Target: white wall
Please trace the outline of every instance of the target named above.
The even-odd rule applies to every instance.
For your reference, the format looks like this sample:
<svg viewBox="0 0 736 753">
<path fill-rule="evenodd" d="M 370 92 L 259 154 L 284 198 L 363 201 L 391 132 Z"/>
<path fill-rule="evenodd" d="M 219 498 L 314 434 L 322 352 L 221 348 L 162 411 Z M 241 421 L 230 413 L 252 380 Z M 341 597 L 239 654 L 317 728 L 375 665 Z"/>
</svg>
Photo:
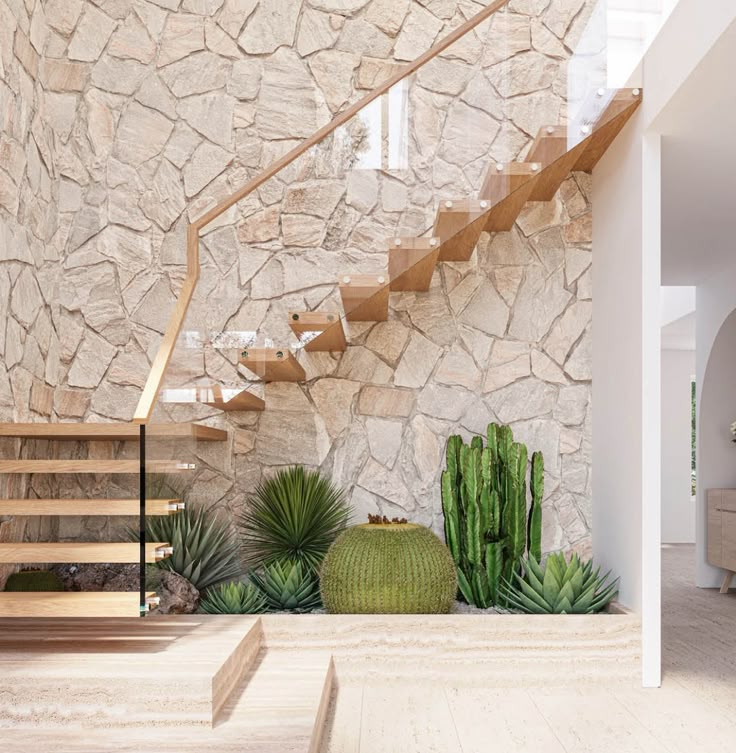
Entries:
<svg viewBox="0 0 736 753">
<path fill-rule="evenodd" d="M 695 374 L 695 351 L 662 349 L 661 354 L 661 436 L 662 448 L 661 452 L 662 538 L 663 543 L 695 543 L 695 506 L 691 497 L 691 384 Z"/>
<path fill-rule="evenodd" d="M 706 563 L 706 489 L 711 488 L 736 488 L 736 446 L 730 442 L 729 426 L 736 418 L 736 302 L 736 259 L 731 265 L 697 287 L 696 339 L 696 374 L 698 407 L 697 466 L 698 471 L 696 541 L 697 559 L 696 582 L 699 587 L 715 587 L 720 585 L 721 571 Z"/>
<path fill-rule="evenodd" d="M 659 176 L 660 138 L 646 134 L 641 109 L 607 152 L 593 173 L 594 206 L 593 227 L 594 269 L 593 410 L 593 551 L 600 566 L 613 569 L 621 578 L 620 601 L 642 615 L 642 647 L 643 685 L 656 687 L 660 682 L 660 569 L 659 546 L 660 512 L 660 439 L 659 394 L 660 306 Z"/>
<path fill-rule="evenodd" d="M 680 0 L 634 75 L 643 86 L 644 98 L 640 112 L 621 134 L 594 171 L 593 246 L 595 250 L 594 279 L 594 412 L 593 484 L 594 552 L 602 565 L 613 567 L 622 575 L 622 601 L 637 609 L 642 615 L 642 678 L 644 686 L 658 686 L 661 679 L 661 517 L 660 424 L 661 138 L 668 125 L 661 113 L 736 15 L 734 0 L 709 0 L 707 14 L 698 0 Z"/>
</svg>

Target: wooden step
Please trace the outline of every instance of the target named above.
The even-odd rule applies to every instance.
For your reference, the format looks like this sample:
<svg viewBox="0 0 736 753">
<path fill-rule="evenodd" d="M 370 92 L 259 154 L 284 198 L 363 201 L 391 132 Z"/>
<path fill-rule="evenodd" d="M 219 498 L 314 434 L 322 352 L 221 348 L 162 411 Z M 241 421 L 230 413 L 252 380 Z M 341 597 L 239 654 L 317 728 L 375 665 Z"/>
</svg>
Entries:
<svg viewBox="0 0 736 753">
<path fill-rule="evenodd" d="M 47 474 L 70 474 L 74 473 L 87 474 L 140 474 L 140 461 L 136 459 L 132 460 L 103 460 L 99 459 L 65 460 L 54 459 L 50 460 L 22 459 L 18 460 L 0 460 L 0 474 L 40 473 Z M 194 464 L 173 461 L 147 460 L 146 465 L 146 473 L 176 473 L 194 470 Z"/>
<path fill-rule="evenodd" d="M 244 679 L 240 689 L 235 691 L 224 707 L 220 720 L 220 727 L 228 738 L 248 741 L 244 751 L 297 751 L 305 753 L 317 753 L 321 748 L 321 742 L 335 677 L 334 667 L 330 653 L 319 651 L 268 651 L 262 653 Z"/>
<path fill-rule="evenodd" d="M 618 134 L 641 104 L 642 100 L 642 91 L 638 89 L 621 89 L 612 94 L 607 89 L 604 95 L 608 102 L 603 112 L 594 124 L 589 125 L 590 133 L 586 140 L 586 148 L 572 169 L 587 172 L 591 172 Z M 586 128 L 585 124 L 580 128 Z"/>
<path fill-rule="evenodd" d="M 134 498 L 130 499 L 52 499 L 0 499 L 0 516 L 138 516 L 140 501 Z M 146 499 L 146 515 L 164 516 L 174 514 L 184 509 L 184 503 L 178 499 Z"/>
<path fill-rule="evenodd" d="M 358 275 L 345 275 L 340 278 L 339 286 L 345 317 L 349 321 L 386 321 L 388 317 L 389 299 L 390 289 L 387 278 L 383 275 L 372 275 L 360 274 Z"/>
<path fill-rule="evenodd" d="M 32 542 L 34 543 L 0 543 L 0 563 L 29 564 L 60 563 L 139 563 L 139 543 L 125 543 Z M 165 543 L 146 543 L 146 562 L 152 563 L 157 562 L 170 555 L 170 546 Z"/>
<path fill-rule="evenodd" d="M 487 216 L 484 229 L 489 232 L 498 232 L 511 230 L 524 205 L 529 199 L 541 171 L 541 163 L 510 162 L 491 164 L 488 169 L 480 193 L 480 199 L 491 201 L 491 209 Z"/>
<path fill-rule="evenodd" d="M 83 618 L 98 617 L 115 618 L 138 617 L 140 612 L 140 597 L 138 591 L 124 592 L 103 591 L 105 592 L 0 592 L 0 617 L 7 618 Z M 147 605 L 150 609 L 158 604 L 158 599 L 154 592 L 147 592 L 146 597 Z"/>
<path fill-rule="evenodd" d="M 196 387 L 197 402 L 226 411 L 263 411 L 265 407 L 265 401 L 248 390 L 227 389 L 215 384 L 210 386 L 200 386 Z"/>
<path fill-rule="evenodd" d="M 389 274 L 391 291 L 425 291 L 429 289 L 440 251 L 440 237 L 421 237 L 419 238 L 394 238 L 389 243 Z"/>
<path fill-rule="evenodd" d="M 527 161 L 542 164 L 542 169 L 528 199 L 534 201 L 551 201 L 554 197 L 562 184 L 567 178 L 586 149 L 588 143 L 580 143 L 573 145 L 569 142 L 567 126 L 546 126 L 540 129 L 527 156 Z"/>
<path fill-rule="evenodd" d="M 240 363 L 241 365 L 267 382 L 292 382 L 303 381 L 307 378 L 305 371 L 290 351 L 286 349 L 268 348 L 250 348 L 241 352 Z"/>
<path fill-rule="evenodd" d="M 34 439 L 84 441 L 92 440 L 111 441 L 139 441 L 140 425 L 131 423 L 0 423 L 0 437 L 12 437 Z M 192 438 L 201 441 L 225 441 L 229 437 L 226 431 L 198 424 L 186 423 L 152 424 L 146 427 L 146 436 L 164 439 Z"/>
<path fill-rule="evenodd" d="M 300 312 L 290 311 L 289 316 L 289 323 L 292 330 L 308 352 L 333 352 L 346 351 L 347 343 L 341 317 L 338 313 L 322 312 Z"/>
<path fill-rule="evenodd" d="M 438 261 L 468 261 L 471 257 L 485 224 L 485 219 L 490 208 L 490 203 L 484 200 L 464 199 L 458 200 L 443 200 L 438 209 L 433 230 L 433 237 L 439 237 L 441 243 Z"/>
</svg>

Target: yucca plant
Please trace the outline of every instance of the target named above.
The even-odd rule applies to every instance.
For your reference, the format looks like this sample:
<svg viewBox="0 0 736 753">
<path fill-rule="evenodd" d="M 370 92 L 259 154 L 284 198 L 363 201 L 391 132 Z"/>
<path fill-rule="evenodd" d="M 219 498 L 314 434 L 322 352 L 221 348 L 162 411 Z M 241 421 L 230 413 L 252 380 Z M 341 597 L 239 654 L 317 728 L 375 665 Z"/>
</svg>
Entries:
<svg viewBox="0 0 736 753">
<path fill-rule="evenodd" d="M 174 515 L 147 517 L 146 536 L 148 541 L 168 542 L 173 548 L 172 555 L 156 563 L 156 567 L 172 570 L 187 579 L 200 591 L 219 583 L 236 578 L 242 573 L 237 540 L 228 524 L 215 518 L 202 506 L 188 504 L 184 510 Z M 138 540 L 138 531 L 131 531 L 131 538 Z"/>
<path fill-rule="evenodd" d="M 251 580 L 264 596 L 269 609 L 274 611 L 308 612 L 321 607 L 321 602 L 318 579 L 310 569 L 304 568 L 300 562 L 286 561 L 282 563 L 276 562 L 266 566 L 260 571 L 251 574 Z"/>
<path fill-rule="evenodd" d="M 317 471 L 306 471 L 300 465 L 281 470 L 258 486 L 255 493 L 249 500 L 245 512 L 240 516 L 239 525 L 241 531 L 243 556 L 247 566 L 257 568 L 277 562 L 293 561 L 301 563 L 305 570 L 317 572 L 328 549 L 337 536 L 347 525 L 349 518 L 349 508 L 344 492 Z"/>
<path fill-rule="evenodd" d="M 543 568 L 532 554 L 523 561 L 523 574 L 515 573 L 512 581 L 503 581 L 502 591 L 507 600 L 508 606 L 531 614 L 589 614 L 602 611 L 618 594 L 618 578 L 609 583 L 610 572 L 601 577 L 600 568 L 593 570 L 593 560 L 583 563 L 575 553 L 568 563 L 564 555 L 559 553 L 549 555 Z"/>
<path fill-rule="evenodd" d="M 232 582 L 218 585 L 209 588 L 200 602 L 200 608 L 205 612 L 211 614 L 258 614 L 266 611 L 267 607 L 266 599 L 262 592 L 251 583 Z"/>
</svg>

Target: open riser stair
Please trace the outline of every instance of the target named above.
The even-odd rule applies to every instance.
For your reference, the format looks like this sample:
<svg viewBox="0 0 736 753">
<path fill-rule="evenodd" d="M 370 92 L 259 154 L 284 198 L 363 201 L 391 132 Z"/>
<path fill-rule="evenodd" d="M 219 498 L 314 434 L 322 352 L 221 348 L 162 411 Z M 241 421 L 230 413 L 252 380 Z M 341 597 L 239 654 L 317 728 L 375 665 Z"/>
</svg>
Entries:
<svg viewBox="0 0 736 753">
<path fill-rule="evenodd" d="M 158 598 L 154 592 L 122 591 L 80 592 L 9 591 L 0 593 L 0 617 L 136 617 L 158 605 Z M 33 569 L 54 564 L 128 564 L 141 562 L 141 546 L 135 542 L 76 542 L 32 542 L 0 543 L 0 564 Z M 139 443 L 140 427 L 134 424 L 50 423 L 1 423 L 0 436 L 34 443 L 34 451 L 50 452 L 59 445 L 93 442 Z M 16 498 L 0 499 L 0 516 L 47 517 L 78 516 L 139 516 L 141 512 L 140 498 Z M 141 459 L 46 459 L 0 459 L 0 474 L 82 475 L 97 479 L 109 476 L 140 477 Z M 205 425 L 183 424 L 151 424 L 146 434 L 154 441 L 166 442 L 174 449 L 184 441 L 220 442 L 227 439 L 227 432 Z M 146 499 L 144 514 L 148 516 L 174 516 L 185 508 L 183 502 L 177 497 L 155 498 Z M 194 463 L 174 460 L 147 460 L 148 473 L 182 474 L 194 471 Z M 174 553 L 169 542 L 146 541 L 143 559 L 146 563 L 158 562 Z"/>
</svg>

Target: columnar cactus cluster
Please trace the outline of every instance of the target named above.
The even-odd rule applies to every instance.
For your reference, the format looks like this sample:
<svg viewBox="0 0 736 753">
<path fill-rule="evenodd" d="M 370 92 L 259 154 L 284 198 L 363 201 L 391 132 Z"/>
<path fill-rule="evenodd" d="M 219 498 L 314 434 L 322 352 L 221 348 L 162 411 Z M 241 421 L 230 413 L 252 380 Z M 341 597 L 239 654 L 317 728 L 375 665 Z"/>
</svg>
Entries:
<svg viewBox="0 0 736 753">
<path fill-rule="evenodd" d="M 532 455 L 530 478 L 531 503 L 527 512 L 527 485 L 528 453 L 526 445 L 514 441 L 511 427 L 492 424 L 488 425 L 486 447 L 478 435 L 467 446 L 460 436 L 450 436 L 446 452 L 447 467 L 442 476 L 442 500 L 445 523 L 445 537 L 456 567 L 460 593 L 468 603 L 483 608 L 504 603 L 500 587 L 502 582 L 511 580 L 526 552 L 541 560 L 541 548 L 543 477 L 544 466 L 542 452 L 536 452 Z"/>
</svg>

